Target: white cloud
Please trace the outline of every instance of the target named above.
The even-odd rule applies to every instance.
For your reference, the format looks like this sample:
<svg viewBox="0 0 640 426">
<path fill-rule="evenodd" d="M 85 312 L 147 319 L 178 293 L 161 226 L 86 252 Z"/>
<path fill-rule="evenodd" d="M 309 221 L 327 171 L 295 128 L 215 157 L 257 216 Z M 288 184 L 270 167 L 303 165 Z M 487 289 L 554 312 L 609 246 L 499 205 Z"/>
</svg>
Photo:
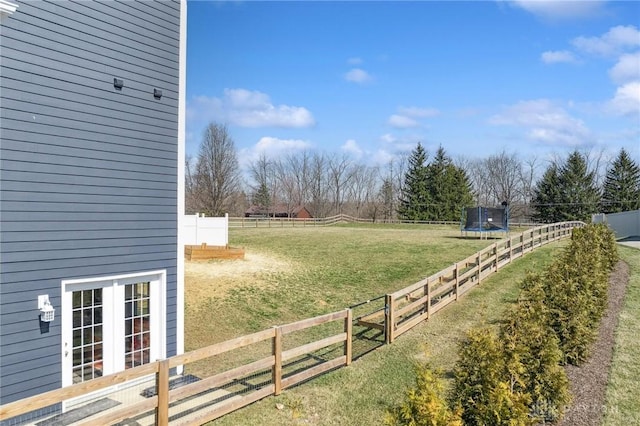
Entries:
<svg viewBox="0 0 640 426">
<path fill-rule="evenodd" d="M 268 158 L 277 158 L 283 155 L 308 150 L 313 148 L 313 144 L 309 141 L 297 139 L 282 139 L 275 137 L 264 136 L 254 146 L 247 148 L 240 149 L 238 156 L 241 167 L 246 168 L 252 162 L 258 159 L 262 153 Z"/>
<path fill-rule="evenodd" d="M 389 144 L 393 143 L 397 140 L 396 137 L 389 133 L 385 134 L 384 133 L 381 137 L 380 135 L 380 140 L 385 143 L 389 143 Z"/>
<path fill-rule="evenodd" d="M 390 152 L 384 149 L 380 149 L 371 155 L 371 159 L 374 164 L 382 165 L 386 165 L 398 158 L 398 155 Z"/>
<path fill-rule="evenodd" d="M 398 111 L 403 115 L 410 117 L 421 118 L 433 117 L 439 115 L 440 111 L 434 108 L 405 107 L 399 107 Z"/>
<path fill-rule="evenodd" d="M 558 1 L 550 0 L 513 0 L 510 4 L 523 9 L 539 17 L 552 20 L 577 19 L 595 16 L 601 12 L 604 2 L 600 0 L 579 1 L 571 0 Z"/>
<path fill-rule="evenodd" d="M 345 74 L 344 78 L 348 81 L 360 84 L 363 84 L 372 81 L 372 77 L 364 70 L 359 68 L 353 68 Z"/>
<path fill-rule="evenodd" d="M 617 55 L 626 50 L 640 47 L 640 31 L 634 26 L 619 26 L 613 27 L 606 33 L 599 37 L 577 37 L 572 42 L 573 46 L 579 50 L 591 54 L 605 56 Z"/>
<path fill-rule="evenodd" d="M 634 81 L 618 87 L 614 98 L 607 103 L 605 107 L 607 111 L 616 115 L 627 115 L 636 118 L 640 117 L 640 81 Z"/>
<path fill-rule="evenodd" d="M 383 145 L 381 149 L 394 155 L 393 153 L 405 153 L 410 151 L 415 148 L 416 144 L 420 141 L 424 146 L 426 138 L 424 134 L 417 133 L 413 134 L 404 134 L 400 137 L 390 133 L 387 133 L 380 136 L 379 139 Z"/>
<path fill-rule="evenodd" d="M 410 107 L 402 107 L 398 107 L 398 114 L 392 114 L 389 118 L 387 122 L 391 127 L 402 129 L 420 127 L 421 123 L 417 120 L 425 118 L 434 117 L 440 114 L 440 111 L 434 108 L 424 108 L 412 106 Z"/>
<path fill-rule="evenodd" d="M 396 128 L 405 128 L 418 127 L 420 124 L 415 120 L 409 117 L 401 115 L 394 114 L 389 117 L 388 122 L 389 125 Z"/>
<path fill-rule="evenodd" d="M 635 81 L 640 81 L 640 51 L 634 53 L 621 55 L 617 63 L 609 72 L 609 74 L 613 82 L 620 85 Z"/>
<path fill-rule="evenodd" d="M 262 137 L 255 146 L 255 150 L 261 153 L 269 154 L 270 153 L 276 152 L 278 153 L 310 149 L 313 145 L 308 141 L 297 139 L 282 139 L 274 137 Z"/>
<path fill-rule="evenodd" d="M 351 139 L 349 139 L 341 146 L 341 150 L 347 153 L 351 154 L 357 159 L 361 158 L 364 154 L 365 153 L 363 149 L 359 146 L 355 140 Z"/>
<path fill-rule="evenodd" d="M 563 108 L 546 99 L 523 101 L 505 108 L 502 112 L 490 118 L 489 123 L 495 125 L 515 126 L 523 129 L 527 138 L 536 142 L 557 145 L 578 146 L 592 142 L 593 136 L 582 120 L 573 117 Z"/>
<path fill-rule="evenodd" d="M 309 127 L 315 125 L 315 120 L 311 112 L 303 107 L 284 105 L 274 105 L 268 95 L 262 92 L 243 89 L 225 89 L 222 97 L 196 96 L 187 103 L 187 117 L 189 121 L 218 121 L 244 127 L 275 127 L 294 128 Z"/>
<path fill-rule="evenodd" d="M 542 53 L 541 58 L 543 62 L 548 64 L 559 63 L 572 63 L 576 62 L 576 57 L 572 52 L 566 51 L 547 51 Z"/>
<path fill-rule="evenodd" d="M 347 60 L 347 62 L 348 64 L 353 65 L 359 65 L 363 63 L 363 60 L 359 57 L 352 57 Z"/>
</svg>

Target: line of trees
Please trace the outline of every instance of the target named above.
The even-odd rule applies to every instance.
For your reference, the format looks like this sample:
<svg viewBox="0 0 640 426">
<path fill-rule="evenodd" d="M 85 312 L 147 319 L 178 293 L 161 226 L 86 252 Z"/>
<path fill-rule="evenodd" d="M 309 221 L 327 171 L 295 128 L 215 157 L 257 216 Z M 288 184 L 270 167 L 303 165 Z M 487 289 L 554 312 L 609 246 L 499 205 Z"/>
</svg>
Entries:
<svg viewBox="0 0 640 426">
<path fill-rule="evenodd" d="M 532 203 L 535 208 L 533 216 L 536 221 L 549 223 L 568 220 L 589 220 L 592 214 L 597 212 L 612 213 L 631 210 L 640 209 L 640 168 L 631 158 L 623 148 L 607 170 L 603 185 L 598 185 L 596 170 L 589 168 L 586 156 L 577 151 L 572 152 L 564 162 L 552 163 L 546 170 L 534 189 Z"/>
<path fill-rule="evenodd" d="M 245 175 L 241 173 L 235 144 L 226 126 L 211 122 L 205 130 L 197 156 L 186 160 L 186 213 L 202 212 L 214 216 L 228 214 L 241 217 L 249 207 L 254 206 L 264 212 L 285 208 L 290 213 L 302 205 L 318 218 L 341 213 L 378 220 L 398 219 L 433 220 L 459 220 L 462 206 L 498 206 L 504 202 L 509 203 L 511 219 L 550 222 L 561 220 L 589 219 L 591 213 L 626 211 L 640 208 L 640 168 L 624 149 L 606 168 L 606 173 L 599 172 L 606 167 L 602 154 L 573 152 L 565 159 L 557 158 L 550 162 L 538 180 L 542 162 L 535 158 L 521 159 L 514 153 L 500 152 L 483 159 L 451 159 L 441 146 L 431 159 L 421 143 L 410 153 L 382 166 L 370 166 L 357 162 L 349 156 L 305 151 L 274 158 L 262 154 L 250 162 Z"/>
</svg>

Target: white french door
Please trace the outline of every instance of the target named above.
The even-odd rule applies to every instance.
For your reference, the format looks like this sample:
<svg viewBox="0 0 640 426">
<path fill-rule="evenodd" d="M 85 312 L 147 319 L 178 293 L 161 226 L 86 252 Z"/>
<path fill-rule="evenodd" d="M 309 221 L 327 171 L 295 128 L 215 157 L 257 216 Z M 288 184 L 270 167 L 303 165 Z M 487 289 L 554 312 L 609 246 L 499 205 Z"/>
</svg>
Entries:
<svg viewBox="0 0 640 426">
<path fill-rule="evenodd" d="M 111 277 L 62 281 L 62 385 L 68 386 L 151 362 L 166 357 L 166 326 L 165 322 L 166 300 L 165 295 L 166 271 L 157 271 L 138 274 L 131 274 Z"/>
</svg>

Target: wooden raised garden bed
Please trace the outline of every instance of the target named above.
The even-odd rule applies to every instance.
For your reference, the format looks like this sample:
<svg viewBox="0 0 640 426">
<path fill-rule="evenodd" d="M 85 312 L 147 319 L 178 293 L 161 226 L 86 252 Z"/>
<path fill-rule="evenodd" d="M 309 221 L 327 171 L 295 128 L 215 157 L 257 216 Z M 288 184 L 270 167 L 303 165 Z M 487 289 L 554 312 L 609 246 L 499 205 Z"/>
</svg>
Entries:
<svg viewBox="0 0 640 426">
<path fill-rule="evenodd" d="M 190 260 L 228 259 L 244 259 L 245 253 L 244 248 L 235 248 L 227 246 L 208 246 L 204 243 L 200 245 L 185 245 L 185 259 Z"/>
</svg>

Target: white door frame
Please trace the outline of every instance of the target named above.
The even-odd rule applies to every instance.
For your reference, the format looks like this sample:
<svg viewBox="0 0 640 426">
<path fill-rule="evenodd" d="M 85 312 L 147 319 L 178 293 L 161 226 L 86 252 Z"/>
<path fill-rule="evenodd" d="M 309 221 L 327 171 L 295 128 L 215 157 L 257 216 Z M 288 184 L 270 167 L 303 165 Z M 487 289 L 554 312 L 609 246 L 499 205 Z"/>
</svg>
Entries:
<svg viewBox="0 0 640 426">
<path fill-rule="evenodd" d="M 120 357 L 116 354 L 124 354 L 124 321 L 119 320 L 124 318 L 124 285 L 145 281 L 150 281 L 150 298 L 152 302 L 150 309 L 150 325 L 151 341 L 150 362 L 166 358 L 166 270 L 152 271 L 99 277 L 65 280 L 61 281 L 61 339 L 62 386 L 65 387 L 73 384 L 71 355 L 72 337 L 72 292 L 86 289 L 103 288 L 103 325 L 103 374 L 107 375 L 124 370 L 124 357 Z"/>
</svg>

